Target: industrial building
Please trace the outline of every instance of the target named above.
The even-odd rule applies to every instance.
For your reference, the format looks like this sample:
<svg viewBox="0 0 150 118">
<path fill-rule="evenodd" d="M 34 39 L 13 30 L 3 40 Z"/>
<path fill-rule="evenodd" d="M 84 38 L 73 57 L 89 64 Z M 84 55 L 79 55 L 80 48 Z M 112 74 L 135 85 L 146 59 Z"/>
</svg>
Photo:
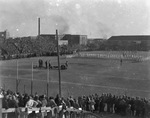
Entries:
<svg viewBox="0 0 150 118">
<path fill-rule="evenodd" d="M 129 35 L 127 36 L 113 36 L 108 39 L 108 43 L 109 47 L 112 47 L 116 49 L 116 50 L 122 48 L 120 49 L 129 50 L 136 50 L 143 51 L 150 50 L 150 35 Z"/>
<path fill-rule="evenodd" d="M 100 42 L 102 42 L 106 40 L 102 38 L 88 38 L 87 41 L 87 43 L 91 43 Z"/>
<path fill-rule="evenodd" d="M 64 34 L 65 35 L 61 35 L 57 36 L 59 37 L 59 44 L 63 45 L 61 44 L 65 45 L 63 44 L 71 46 L 76 45 L 86 45 L 87 43 L 87 35 L 78 35 Z M 56 34 L 41 34 L 40 36 L 49 40 L 53 42 L 56 42 L 55 35 Z"/>
<path fill-rule="evenodd" d="M 87 43 L 87 35 L 77 35 L 65 34 L 63 38 L 60 40 L 68 40 L 68 45 L 72 46 L 75 45 L 86 45 Z"/>
</svg>

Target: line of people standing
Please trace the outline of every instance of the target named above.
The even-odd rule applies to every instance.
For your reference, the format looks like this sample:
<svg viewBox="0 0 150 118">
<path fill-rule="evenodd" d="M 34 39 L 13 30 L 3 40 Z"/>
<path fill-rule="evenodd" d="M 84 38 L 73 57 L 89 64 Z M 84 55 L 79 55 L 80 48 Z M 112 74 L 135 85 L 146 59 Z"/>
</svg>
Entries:
<svg viewBox="0 0 150 118">
<path fill-rule="evenodd" d="M 47 69 L 47 68 L 52 69 L 53 68 L 51 64 L 51 61 L 50 60 L 48 61 L 47 60 L 45 61 L 45 67 Z M 44 67 L 44 63 L 42 59 L 39 59 L 38 63 L 39 63 L 39 68 L 43 68 Z M 68 61 L 65 62 L 65 64 L 63 64 L 63 66 L 65 66 L 67 68 L 68 67 Z M 61 66 L 62 66 L 62 65 Z"/>
<path fill-rule="evenodd" d="M 48 62 L 46 59 L 45 63 L 45 68 L 47 69 L 47 68 L 51 69 L 52 67 L 50 59 Z M 44 63 L 42 59 L 39 59 L 38 64 L 39 62 L 39 68 L 40 68 L 44 67 L 44 65 L 43 67 Z"/>
</svg>

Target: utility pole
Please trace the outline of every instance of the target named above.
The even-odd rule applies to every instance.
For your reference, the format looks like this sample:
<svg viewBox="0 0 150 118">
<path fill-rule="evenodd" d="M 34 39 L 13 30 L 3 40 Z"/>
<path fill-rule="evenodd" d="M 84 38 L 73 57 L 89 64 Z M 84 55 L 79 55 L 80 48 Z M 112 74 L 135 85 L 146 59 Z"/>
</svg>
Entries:
<svg viewBox="0 0 150 118">
<path fill-rule="evenodd" d="M 17 79 L 19 79 L 18 76 L 18 59 L 17 62 L 17 72 L 16 85 L 16 94 L 18 91 L 19 80 Z"/>
<path fill-rule="evenodd" d="M 32 63 L 32 72 L 31 85 L 31 95 L 33 95 L 33 61 Z"/>
<path fill-rule="evenodd" d="M 47 98 L 49 94 L 49 66 L 47 69 Z"/>
<path fill-rule="evenodd" d="M 59 51 L 59 45 L 58 32 L 56 28 L 56 35 L 57 47 L 57 51 L 58 63 L 58 67 L 59 81 L 59 95 L 61 98 L 61 78 L 60 65 L 60 59 L 59 54 L 60 56 Z"/>
</svg>

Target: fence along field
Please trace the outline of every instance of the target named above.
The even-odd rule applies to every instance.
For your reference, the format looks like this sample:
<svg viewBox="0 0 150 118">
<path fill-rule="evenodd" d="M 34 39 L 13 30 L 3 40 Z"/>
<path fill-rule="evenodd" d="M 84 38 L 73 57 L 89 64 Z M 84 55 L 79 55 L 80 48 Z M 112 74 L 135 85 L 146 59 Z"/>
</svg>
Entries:
<svg viewBox="0 0 150 118">
<path fill-rule="evenodd" d="M 108 56 L 110 59 L 92 58 L 65 58 L 61 57 L 61 64 L 65 63 L 67 59 L 69 63 L 69 66 L 67 70 L 61 70 L 62 82 L 62 92 L 63 96 L 74 95 L 72 96 L 77 96 L 85 94 L 86 95 L 97 93 L 101 94 L 105 92 L 110 93 L 117 94 L 126 94 L 131 96 L 135 96 L 150 97 L 150 88 L 149 69 L 150 65 L 148 60 L 136 63 L 132 63 L 132 61 L 124 61 L 121 67 L 119 59 L 112 59 Z M 34 65 L 38 65 L 38 60 L 39 58 L 45 61 L 51 59 L 52 65 L 57 65 L 57 57 L 38 57 L 38 58 L 22 59 L 18 59 L 18 68 L 19 88 L 19 92 L 25 92 L 30 93 L 30 86 L 32 75 L 32 61 Z M 9 60 L 7 61 L 1 61 L 2 65 L 1 68 L 1 72 L 2 86 L 7 89 L 15 90 L 15 83 L 17 75 L 17 63 L 16 65 L 17 60 Z M 47 70 L 41 69 L 33 69 L 33 93 L 37 92 L 40 94 L 46 93 L 47 74 Z M 58 70 L 49 70 L 49 95 L 55 96 L 58 92 Z M 137 56 L 144 58 L 149 58 L 149 52 L 145 53 L 146 52 L 126 52 L 127 54 L 132 53 Z M 120 56 L 121 52 L 89 52 L 87 53 L 100 54 L 98 53 L 107 55 L 116 54 Z M 86 53 L 88 52 L 83 52 Z"/>
</svg>

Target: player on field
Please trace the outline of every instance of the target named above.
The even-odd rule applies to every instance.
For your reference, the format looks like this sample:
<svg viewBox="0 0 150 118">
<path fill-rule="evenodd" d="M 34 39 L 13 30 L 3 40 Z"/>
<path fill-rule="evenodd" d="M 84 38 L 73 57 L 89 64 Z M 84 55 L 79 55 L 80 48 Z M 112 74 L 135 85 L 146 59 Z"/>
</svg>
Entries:
<svg viewBox="0 0 150 118">
<path fill-rule="evenodd" d="M 121 57 L 120 62 L 120 66 L 122 66 L 123 61 Z"/>
</svg>

